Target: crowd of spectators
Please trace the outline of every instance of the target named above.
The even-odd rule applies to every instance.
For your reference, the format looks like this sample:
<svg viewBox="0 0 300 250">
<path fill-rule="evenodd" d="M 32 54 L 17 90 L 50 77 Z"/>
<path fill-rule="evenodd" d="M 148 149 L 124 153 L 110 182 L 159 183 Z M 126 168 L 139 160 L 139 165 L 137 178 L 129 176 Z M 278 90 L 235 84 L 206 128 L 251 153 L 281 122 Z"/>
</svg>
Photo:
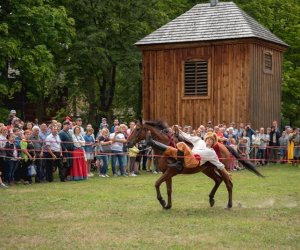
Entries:
<svg viewBox="0 0 300 250">
<path fill-rule="evenodd" d="M 257 165 L 266 165 L 270 163 L 292 163 L 292 165 L 297 165 L 300 161 L 300 141 L 299 128 L 292 128 L 289 126 L 285 126 L 282 133 L 279 127 L 277 121 L 273 121 L 268 128 L 261 127 L 256 130 L 252 128 L 250 123 L 246 124 L 241 122 L 238 127 L 235 122 L 231 122 L 228 126 L 224 124 L 214 125 L 209 121 L 206 126 L 201 124 L 198 129 L 194 129 L 190 126 L 183 126 L 182 130 L 187 133 L 204 139 L 207 132 L 212 132 L 216 133 L 219 142 L 230 146 L 236 149 L 244 157 L 253 161 Z M 237 170 L 242 169 L 236 161 L 232 161 L 232 169 Z"/>
<path fill-rule="evenodd" d="M 83 129 L 82 120 L 79 116 L 73 121 L 68 115 L 61 123 L 53 119 L 49 124 L 44 123 L 24 122 L 18 118 L 15 110 L 11 110 L 6 124 L 0 122 L 0 187 L 5 188 L 10 185 L 14 185 L 18 183 L 28 184 L 54 181 L 54 174 L 57 170 L 60 182 L 84 180 L 97 174 L 100 178 L 107 178 L 111 176 L 135 177 L 140 174 L 141 170 L 157 173 L 156 160 L 150 150 L 143 141 L 131 148 L 126 148 L 126 140 L 135 127 L 135 122 L 131 121 L 128 127 L 125 123 L 121 123 L 115 118 L 111 127 L 103 117 L 96 132 L 90 123 Z M 286 126 L 282 133 L 278 127 L 277 122 L 273 121 L 270 127 L 254 130 L 250 124 L 240 123 L 238 127 L 233 121 L 228 127 L 224 124 L 214 125 L 209 121 L 206 126 L 201 124 L 196 130 L 189 126 L 181 127 L 182 131 L 191 135 L 204 139 L 207 132 L 215 132 L 219 142 L 229 145 L 241 153 L 243 157 L 252 160 L 258 165 L 263 165 L 276 162 L 298 164 L 300 157 L 300 142 L 299 129 Z M 237 170 L 241 169 L 237 161 L 232 159 L 231 170 Z M 31 170 L 33 165 L 35 170 L 33 174 Z M 108 171 L 111 165 L 111 172 Z"/>
<path fill-rule="evenodd" d="M 49 124 L 44 123 L 40 124 L 29 122 L 24 123 L 21 119 L 17 117 L 15 110 L 11 110 L 7 123 L 0 123 L 0 187 L 6 188 L 8 186 L 20 183 L 27 185 L 33 183 L 50 182 L 54 182 L 54 174 L 58 169 L 58 177 L 61 182 L 84 180 L 95 175 L 96 170 L 100 178 L 105 178 L 109 177 L 109 161 L 111 164 L 112 176 L 134 177 L 140 174 L 141 169 L 150 172 L 150 166 L 152 162 L 150 153 L 143 142 L 128 150 L 125 144 L 127 138 L 135 126 L 135 121 L 130 122 L 129 127 L 124 123 L 120 124 L 118 119 L 114 119 L 112 127 L 107 122 L 103 117 L 99 126 L 99 130 L 95 131 L 90 123 L 84 129 L 82 125 L 82 120 L 79 116 L 73 121 L 68 115 L 61 123 L 53 119 Z M 34 174 L 31 173 L 32 165 L 35 169 Z M 157 173 L 154 166 L 153 173 Z"/>
</svg>

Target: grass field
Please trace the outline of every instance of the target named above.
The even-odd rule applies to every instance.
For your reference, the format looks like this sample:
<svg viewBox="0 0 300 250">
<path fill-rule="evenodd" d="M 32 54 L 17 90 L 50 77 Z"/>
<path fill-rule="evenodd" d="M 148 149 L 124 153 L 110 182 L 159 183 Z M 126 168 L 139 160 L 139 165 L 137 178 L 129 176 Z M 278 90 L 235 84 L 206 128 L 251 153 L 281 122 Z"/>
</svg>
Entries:
<svg viewBox="0 0 300 250">
<path fill-rule="evenodd" d="M 95 176 L 87 181 L 78 182 L 35 184 L 29 186 L 17 185 L 5 190 L 0 190 L 0 226 L 0 249 L 300 249 L 300 168 L 289 166 L 279 165 L 266 167 L 259 169 L 268 178 L 262 179 L 245 170 L 233 173 L 234 191 L 232 210 L 223 209 L 227 203 L 227 193 L 223 183 L 216 195 L 216 207 L 210 208 L 208 202 L 208 195 L 213 184 L 211 180 L 202 174 L 187 176 L 178 176 L 173 179 L 173 208 L 169 210 L 163 210 L 157 201 L 154 184 L 159 175 L 144 173 L 137 177 L 130 177 L 100 178 Z M 164 196 L 166 196 L 164 184 L 162 188 Z"/>
</svg>

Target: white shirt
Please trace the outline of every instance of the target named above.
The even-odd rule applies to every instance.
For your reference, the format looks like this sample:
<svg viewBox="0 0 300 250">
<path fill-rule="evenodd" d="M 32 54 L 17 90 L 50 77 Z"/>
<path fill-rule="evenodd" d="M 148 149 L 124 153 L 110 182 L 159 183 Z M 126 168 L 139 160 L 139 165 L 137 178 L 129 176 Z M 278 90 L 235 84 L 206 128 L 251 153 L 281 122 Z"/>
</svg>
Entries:
<svg viewBox="0 0 300 250">
<path fill-rule="evenodd" d="M 73 134 L 72 137 L 74 144 L 75 147 L 77 148 L 81 148 L 85 145 L 85 141 L 82 135 L 80 134 L 81 135 L 77 135 Z"/>
<path fill-rule="evenodd" d="M 0 148 L 4 148 L 7 141 L 6 137 L 2 135 L 0 135 Z"/>
<path fill-rule="evenodd" d="M 200 165 L 202 165 L 206 162 L 208 161 L 214 165 L 219 169 L 223 169 L 224 168 L 224 164 L 220 162 L 218 157 L 214 149 L 206 147 L 206 144 L 204 140 L 197 136 L 192 136 L 188 134 L 181 131 L 179 132 L 182 133 L 184 137 L 188 139 L 192 142 L 194 146 L 191 153 L 200 155 L 201 159 L 200 161 Z"/>
<path fill-rule="evenodd" d="M 260 134 L 256 134 L 258 135 L 255 137 L 260 139 L 260 142 L 259 149 L 266 149 L 267 144 L 267 140 L 269 139 L 266 134 L 264 134 L 258 133 Z"/>
<path fill-rule="evenodd" d="M 111 146 L 111 150 L 120 151 L 118 152 L 123 152 L 123 144 L 122 142 L 118 142 L 116 141 L 112 143 Z M 112 140 L 114 138 L 119 140 L 121 139 L 125 139 L 125 135 L 124 137 L 123 133 L 119 133 L 115 134 L 116 133 L 111 133 L 110 136 L 110 140 Z"/>
<path fill-rule="evenodd" d="M 61 152 L 61 142 L 60 138 L 58 134 L 55 137 L 52 133 L 46 137 L 46 145 L 49 146 L 50 146 L 51 151 L 54 152 Z"/>
<path fill-rule="evenodd" d="M 182 131 L 180 131 L 180 135 L 181 134 L 191 142 L 194 146 L 192 152 L 196 147 L 196 151 L 198 149 L 202 149 L 206 148 L 206 144 L 204 140 L 201 139 L 203 138 L 196 136 L 191 136 L 191 135 L 186 133 Z"/>
</svg>

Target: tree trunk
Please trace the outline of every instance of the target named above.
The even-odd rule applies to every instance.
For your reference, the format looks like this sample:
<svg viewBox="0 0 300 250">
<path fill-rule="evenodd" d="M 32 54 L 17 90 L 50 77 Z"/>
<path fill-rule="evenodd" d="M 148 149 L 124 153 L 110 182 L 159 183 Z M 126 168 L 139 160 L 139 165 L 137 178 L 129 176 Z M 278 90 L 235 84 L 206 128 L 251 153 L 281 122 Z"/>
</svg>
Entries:
<svg viewBox="0 0 300 250">
<path fill-rule="evenodd" d="M 100 110 L 107 114 L 110 112 L 115 92 L 116 80 L 116 68 L 117 68 L 116 64 L 113 64 L 110 69 L 106 74 L 102 76 L 102 81 L 99 81 L 99 79 L 98 79 L 98 83 L 100 91 L 100 101 L 98 105 L 97 106 Z"/>
<path fill-rule="evenodd" d="M 87 118 L 88 121 L 92 123 L 93 127 L 96 123 L 97 115 L 97 104 L 96 100 L 95 91 L 91 90 L 88 93 L 88 98 L 89 108 Z"/>
</svg>

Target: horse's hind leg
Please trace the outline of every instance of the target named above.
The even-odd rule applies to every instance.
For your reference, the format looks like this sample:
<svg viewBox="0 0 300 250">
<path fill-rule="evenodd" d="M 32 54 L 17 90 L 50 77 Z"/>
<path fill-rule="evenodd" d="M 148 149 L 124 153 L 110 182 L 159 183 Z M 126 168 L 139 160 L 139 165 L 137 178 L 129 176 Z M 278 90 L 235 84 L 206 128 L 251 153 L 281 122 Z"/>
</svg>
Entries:
<svg viewBox="0 0 300 250">
<path fill-rule="evenodd" d="M 233 184 L 228 173 L 221 171 L 220 171 L 225 184 L 228 192 L 228 203 L 227 208 L 232 208 L 232 196 Z"/>
<path fill-rule="evenodd" d="M 209 202 L 211 207 L 213 207 L 215 203 L 215 199 L 214 198 L 215 194 L 219 187 L 222 182 L 222 178 L 218 175 L 216 174 L 212 168 L 208 169 L 202 172 L 205 174 L 209 177 L 214 180 L 215 184 L 209 195 Z"/>
</svg>

